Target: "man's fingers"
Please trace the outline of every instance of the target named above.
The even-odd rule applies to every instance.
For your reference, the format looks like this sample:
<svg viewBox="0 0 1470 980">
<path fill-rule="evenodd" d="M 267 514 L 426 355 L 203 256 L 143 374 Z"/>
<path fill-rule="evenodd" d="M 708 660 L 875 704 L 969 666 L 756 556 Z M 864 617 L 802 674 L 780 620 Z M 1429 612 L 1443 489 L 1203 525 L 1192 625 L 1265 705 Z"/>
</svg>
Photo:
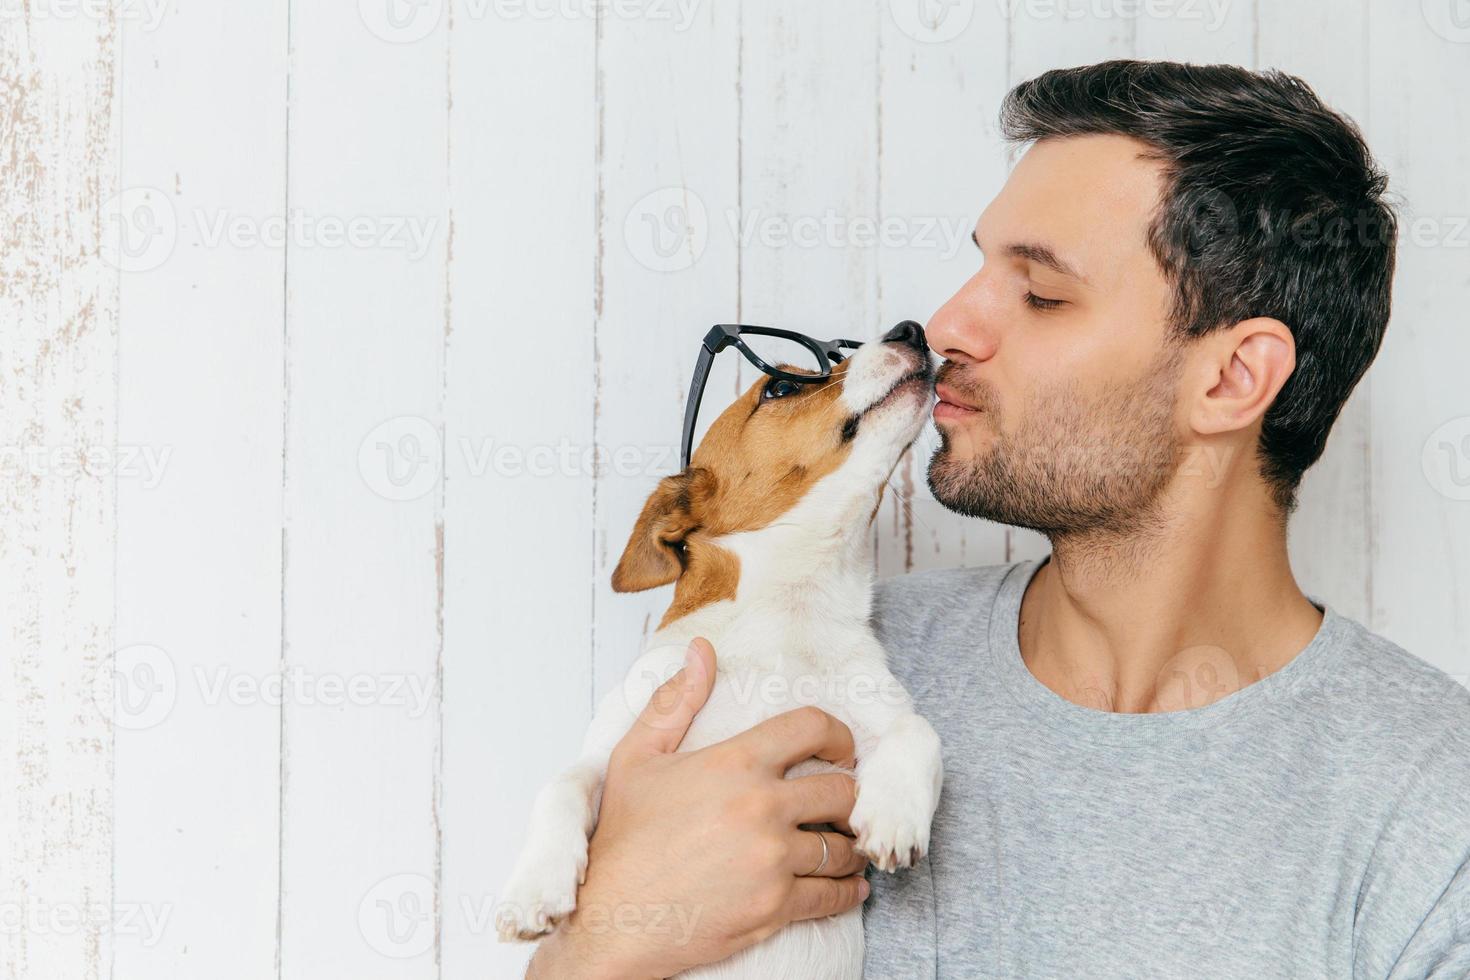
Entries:
<svg viewBox="0 0 1470 980">
<path fill-rule="evenodd" d="M 856 783 L 853 777 L 845 773 L 827 773 L 786 780 L 781 789 L 788 803 L 788 819 L 795 824 L 831 823 L 848 819 L 856 801 Z"/>
<path fill-rule="evenodd" d="M 847 836 L 831 831 L 797 830 L 798 838 L 792 848 L 792 871 L 793 875 L 833 878 L 845 878 L 863 871 L 868 863 L 868 858 L 855 850 L 855 842 Z M 826 861 L 823 865 L 823 841 L 826 845 Z"/>
<path fill-rule="evenodd" d="M 862 875 L 855 874 L 844 878 L 806 877 L 798 879 L 788 900 L 787 918 L 791 921 L 824 917 L 838 914 L 860 905 L 867 897 L 869 889 L 868 883 Z"/>
<path fill-rule="evenodd" d="M 693 640 L 688 648 L 685 666 L 654 691 L 643 711 L 618 746 L 622 751 L 645 755 L 674 752 L 678 748 L 694 717 L 707 701 L 715 679 L 715 652 L 707 640 L 701 637 Z"/>
<path fill-rule="evenodd" d="M 849 768 L 854 766 L 854 746 L 851 732 L 845 724 L 820 709 L 808 706 L 792 710 L 768 719 L 727 741 L 726 745 L 742 747 L 752 752 L 756 758 L 781 774 L 798 762 L 815 757 Z"/>
</svg>

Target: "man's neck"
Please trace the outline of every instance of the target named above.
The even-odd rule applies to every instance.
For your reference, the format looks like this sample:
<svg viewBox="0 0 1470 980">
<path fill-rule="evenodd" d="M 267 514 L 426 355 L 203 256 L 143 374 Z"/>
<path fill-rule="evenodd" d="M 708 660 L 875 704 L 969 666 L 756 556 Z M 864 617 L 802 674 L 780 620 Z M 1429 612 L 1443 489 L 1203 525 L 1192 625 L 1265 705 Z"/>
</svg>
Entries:
<svg viewBox="0 0 1470 980">
<path fill-rule="evenodd" d="M 1019 637 L 1023 660 L 1036 677 L 1059 695 L 1085 706 L 1118 712 L 1153 712 L 1203 707 L 1281 668 L 1312 640 L 1323 617 L 1298 588 L 1288 562 L 1284 524 L 1269 507 L 1228 506 L 1235 494 L 1200 494 L 1164 502 L 1145 530 L 1125 537 L 1069 536 L 1053 539 L 1053 555 L 1032 580 L 1023 600 Z"/>
</svg>

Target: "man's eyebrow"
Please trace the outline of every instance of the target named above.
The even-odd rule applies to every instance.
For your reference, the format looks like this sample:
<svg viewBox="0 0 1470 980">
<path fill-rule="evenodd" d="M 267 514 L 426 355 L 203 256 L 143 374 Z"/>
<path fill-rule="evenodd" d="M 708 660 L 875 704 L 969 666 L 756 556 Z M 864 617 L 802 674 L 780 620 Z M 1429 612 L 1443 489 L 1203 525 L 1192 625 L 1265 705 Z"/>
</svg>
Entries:
<svg viewBox="0 0 1470 980">
<path fill-rule="evenodd" d="M 1012 257 L 1035 262 L 1059 274 L 1076 280 L 1084 284 L 1088 282 L 1087 278 L 1063 260 L 1048 246 L 1038 243 L 1014 243 L 1004 247 L 1004 252 Z M 971 239 L 977 248 L 981 248 L 977 234 L 972 231 Z"/>
</svg>

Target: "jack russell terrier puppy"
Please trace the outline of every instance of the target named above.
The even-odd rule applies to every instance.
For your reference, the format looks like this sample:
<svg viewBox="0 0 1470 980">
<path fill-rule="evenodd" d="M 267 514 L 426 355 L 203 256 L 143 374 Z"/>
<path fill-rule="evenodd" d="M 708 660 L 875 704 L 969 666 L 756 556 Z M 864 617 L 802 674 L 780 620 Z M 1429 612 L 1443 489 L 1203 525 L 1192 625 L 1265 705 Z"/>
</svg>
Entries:
<svg viewBox="0 0 1470 980">
<path fill-rule="evenodd" d="M 830 379 L 813 385 L 762 377 L 713 423 L 685 471 L 662 480 L 644 506 L 611 581 L 616 591 L 637 591 L 675 582 L 673 602 L 625 682 L 602 699 L 585 739 L 580 761 L 549 784 L 536 798 L 527 843 L 501 897 L 496 927 L 503 941 L 545 936 L 575 908 L 610 752 L 635 721 L 655 689 L 683 665 L 685 650 L 696 636 L 708 637 L 717 653 L 717 676 L 711 694 L 680 745 L 683 752 L 724 740 L 784 711 L 812 703 L 849 725 L 855 741 L 857 797 L 849 821 L 859 850 L 883 871 L 910 866 L 925 854 L 942 779 L 939 739 L 891 673 L 869 623 L 873 574 L 871 527 L 888 477 L 927 419 L 933 382 L 929 353 L 918 325 L 906 322 L 833 367 Z M 797 922 L 719 963 L 680 974 L 685 978 L 856 980 L 864 967 L 861 908 L 827 918 Z M 839 770 L 826 761 L 810 760 L 791 768 L 787 778 Z"/>
</svg>

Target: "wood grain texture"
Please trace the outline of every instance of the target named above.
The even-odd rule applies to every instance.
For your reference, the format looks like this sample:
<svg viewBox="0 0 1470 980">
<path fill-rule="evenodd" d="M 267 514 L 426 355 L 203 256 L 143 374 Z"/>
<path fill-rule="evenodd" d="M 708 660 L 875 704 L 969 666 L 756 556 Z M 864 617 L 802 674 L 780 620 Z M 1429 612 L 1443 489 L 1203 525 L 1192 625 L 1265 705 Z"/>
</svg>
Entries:
<svg viewBox="0 0 1470 980">
<path fill-rule="evenodd" d="M 622 678 L 672 600 L 671 587 L 629 595 L 612 593 L 610 580 L 641 507 L 661 478 L 677 472 L 681 421 L 687 389 L 702 339 L 711 324 L 734 321 L 740 313 L 738 224 L 742 217 L 740 176 L 746 166 L 740 119 L 741 92 L 746 88 L 738 5 L 704 5 L 688 23 L 641 17 L 607 17 L 601 22 L 597 47 L 597 253 L 593 421 L 602 463 L 594 479 L 592 695 L 599 696 Z M 738 383 L 732 357 L 723 354 L 710 380 L 700 418 L 702 430 L 726 407 Z"/>
<path fill-rule="evenodd" d="M 744 217 L 767 233 L 755 235 L 741 251 L 740 309 L 747 322 L 796 325 L 813 334 L 869 339 L 879 333 L 876 249 L 864 243 L 862 222 L 874 222 L 878 207 L 879 8 L 825 0 L 794 5 L 768 0 L 748 0 L 742 6 L 741 119 L 741 197 Z"/>
<path fill-rule="evenodd" d="M 660 476 L 675 471 L 679 420 L 700 336 L 715 321 L 768 322 L 827 336 L 871 337 L 901 318 L 926 319 L 978 266 L 967 233 L 1015 160 L 995 129 L 1006 88 L 1047 68 L 1136 55 L 1283 67 L 1363 124 L 1404 205 L 1406 234 L 1388 342 L 1305 485 L 1290 544 L 1303 586 L 1464 680 L 1470 673 L 1470 403 L 1466 396 L 1470 119 L 1458 94 L 1470 76 L 1470 43 L 1433 5 L 1005 0 L 912 0 L 500 6 L 480 0 L 219 5 L 112 6 L 107 19 L 8 16 L 1 23 L 4 254 L 0 278 L 0 452 L 104 447 L 114 462 L 75 476 L 22 459 L 0 488 L 0 904 L 26 912 L 102 908 L 75 929 L 0 930 L 0 977 L 512 977 L 529 951 L 495 943 L 490 918 L 540 783 L 573 757 L 595 697 L 620 679 L 669 600 L 668 589 L 617 596 L 607 582 L 638 510 Z M 878 574 L 1044 555 L 1043 538 L 944 511 L 923 485 L 933 430 L 899 466 L 874 529 Z M 706 394 L 705 425 L 753 378 L 749 367 L 722 357 Z M 220 670 L 246 693 L 219 691 Z M 279 702 L 260 688 L 286 678 Z"/>
<path fill-rule="evenodd" d="M 452 233 L 446 304 L 444 575 L 443 940 L 439 974 L 445 977 L 516 977 L 529 948 L 498 944 L 493 927 L 494 906 L 524 834 L 533 796 L 547 777 L 549 760 L 572 760 L 590 716 L 593 536 L 593 344 L 595 237 L 594 73 L 596 24 L 592 18 L 550 21 L 456 16 L 449 26 L 449 174 Z"/>
<path fill-rule="evenodd" d="M 1154 3 L 1112 4 L 1116 9 L 1130 11 L 1134 56 L 1141 58 L 1171 60 L 1204 64 L 1233 63 L 1253 68 L 1258 58 L 1260 9 L 1266 5 L 1254 0 L 1160 0 Z M 1290 4 L 1277 4 L 1277 15 Z M 1276 39 L 1278 44 L 1287 39 L 1279 34 Z"/>
<path fill-rule="evenodd" d="M 0 932 L 0 976 L 31 978 L 95 978 L 109 976 L 112 927 L 112 734 L 116 437 L 117 269 L 106 217 L 117 193 L 117 23 L 108 10 L 103 17 L 35 18 L 8 9 L 0 39 L 0 219 L 4 247 L 0 283 L 0 448 L 4 455 L 0 491 L 0 797 L 0 903 L 7 924 Z"/>
<path fill-rule="evenodd" d="M 1470 188 L 1463 177 L 1470 171 L 1470 112 L 1462 95 L 1470 69 L 1470 32 L 1449 5 L 1371 6 L 1368 21 L 1368 139 L 1387 168 L 1402 208 L 1394 312 L 1381 354 L 1371 373 L 1371 507 L 1372 627 L 1465 682 L 1470 681 L 1470 393 L 1462 369 L 1470 360 L 1470 333 L 1464 328 L 1470 300 Z"/>
<path fill-rule="evenodd" d="M 1053 2 L 1049 0 L 1003 0 L 1008 16 L 1008 76 L 1011 85 L 1051 69 L 1135 56 L 1139 17 L 1143 5 L 1113 0 L 1093 0 L 1089 2 Z M 997 106 L 1003 91 L 994 95 Z"/>
<path fill-rule="evenodd" d="M 307 227 L 287 247 L 285 498 L 283 609 L 283 665 L 306 686 L 283 706 L 280 977 L 284 980 L 344 976 L 401 980 L 438 976 L 441 937 L 441 732 L 442 602 L 448 82 L 445 64 L 447 17 L 438 16 L 419 37 L 415 21 L 369 22 L 356 6 L 296 2 L 291 7 L 287 209 Z M 337 225 L 360 230 L 354 241 L 327 232 Z"/>
<path fill-rule="evenodd" d="M 159 226 L 174 238 L 123 275 L 121 293 L 118 442 L 152 455 L 157 470 L 118 478 L 117 631 L 121 650 L 159 650 L 173 683 L 169 710 L 135 716 L 116 733 L 114 889 L 120 901 L 147 900 L 162 928 L 121 930 L 115 940 L 114 977 L 141 980 L 175 974 L 249 980 L 275 974 L 277 956 L 280 706 L 264 692 L 280 673 L 284 295 L 285 249 L 227 229 L 257 229 L 285 210 L 286 6 L 284 2 L 226 6 L 193 0 L 174 4 L 160 21 L 123 20 L 123 187 L 158 202 Z M 192 130 L 211 138 L 158 140 L 154 134 Z"/>
</svg>

